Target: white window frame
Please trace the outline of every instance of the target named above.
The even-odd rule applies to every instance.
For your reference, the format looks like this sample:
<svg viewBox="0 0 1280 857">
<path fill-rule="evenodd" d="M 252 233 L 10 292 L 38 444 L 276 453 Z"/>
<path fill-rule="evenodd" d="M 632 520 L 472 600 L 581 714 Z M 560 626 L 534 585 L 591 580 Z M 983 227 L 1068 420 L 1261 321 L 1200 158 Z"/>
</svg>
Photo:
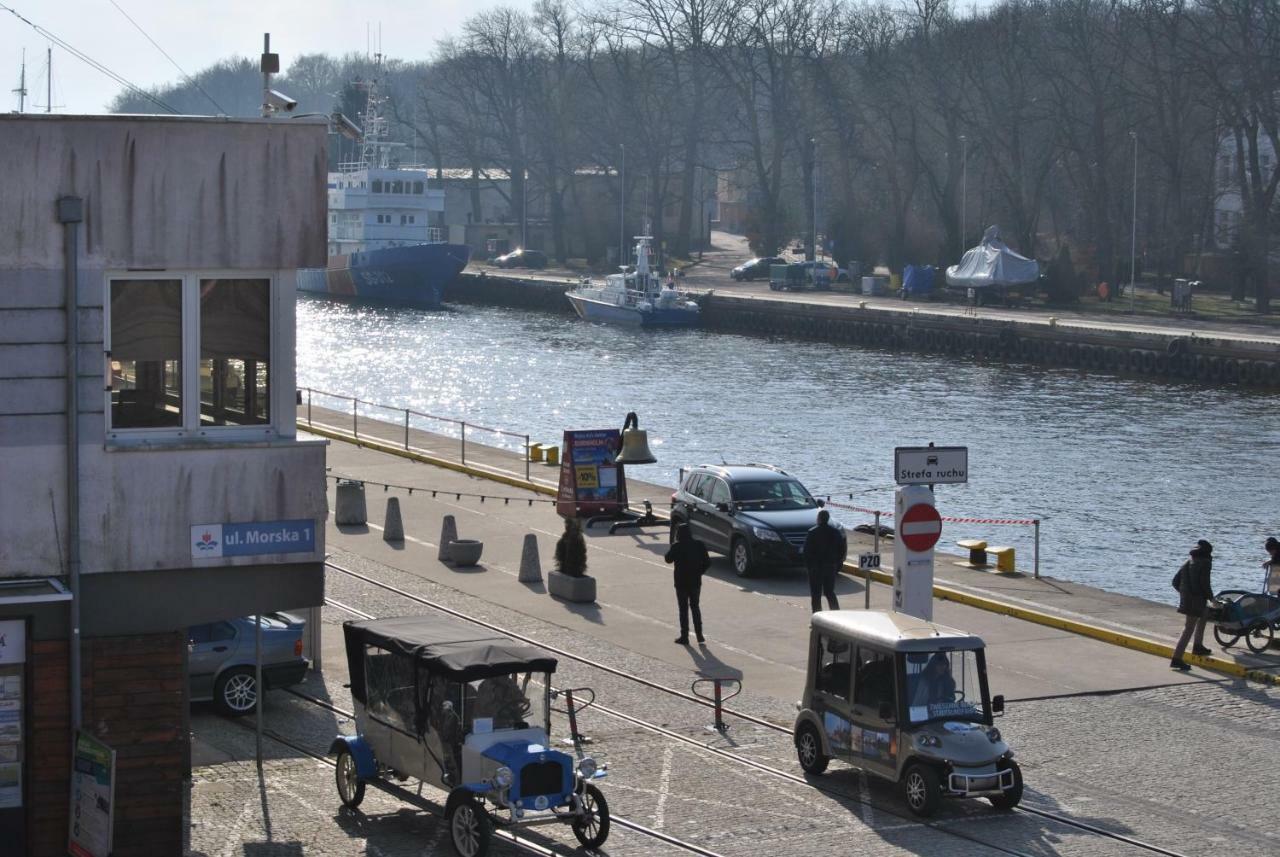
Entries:
<svg viewBox="0 0 1280 857">
<path fill-rule="evenodd" d="M 281 417 L 276 406 L 279 399 L 275 392 L 281 379 L 280 338 L 277 334 L 277 325 L 281 315 L 278 307 L 280 283 L 278 272 L 258 270 L 152 270 L 142 271 L 114 270 L 106 272 L 103 289 L 104 376 L 109 379 L 112 354 L 111 331 L 111 283 L 118 280 L 181 280 L 182 338 L 181 369 L 183 409 L 181 427 L 133 428 L 112 427 L 111 389 L 104 384 L 104 417 L 107 445 L 144 445 L 159 442 L 227 442 L 272 440 L 281 436 L 277 424 Z M 200 421 L 200 321 L 199 290 L 201 281 L 210 279 L 254 279 L 267 281 L 270 317 L 268 321 L 270 359 L 268 365 L 268 403 L 269 421 L 264 425 L 203 426 Z M 296 419 L 296 415 L 290 412 L 287 419 Z"/>
</svg>

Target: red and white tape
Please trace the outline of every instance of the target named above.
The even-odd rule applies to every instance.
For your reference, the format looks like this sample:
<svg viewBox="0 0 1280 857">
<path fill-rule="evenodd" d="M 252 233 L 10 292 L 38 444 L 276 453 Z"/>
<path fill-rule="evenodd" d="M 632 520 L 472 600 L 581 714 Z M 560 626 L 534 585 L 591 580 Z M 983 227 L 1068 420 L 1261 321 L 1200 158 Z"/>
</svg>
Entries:
<svg viewBox="0 0 1280 857">
<path fill-rule="evenodd" d="M 1038 521 L 1033 519 L 983 518 L 955 517 L 941 516 L 942 522 L 974 524 L 1001 525 L 1023 525 L 1028 526 L 1035 525 Z M 895 517 L 893 512 L 872 509 L 840 503 L 835 501 L 827 500 L 826 505 L 832 507 L 873 515 L 878 513 L 882 519 Z"/>
</svg>

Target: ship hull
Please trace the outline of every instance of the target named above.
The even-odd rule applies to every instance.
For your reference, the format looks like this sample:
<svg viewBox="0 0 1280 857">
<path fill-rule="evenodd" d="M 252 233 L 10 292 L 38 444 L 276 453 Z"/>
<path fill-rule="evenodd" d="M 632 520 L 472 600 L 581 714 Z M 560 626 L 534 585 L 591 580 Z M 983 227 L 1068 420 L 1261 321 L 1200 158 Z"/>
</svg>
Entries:
<svg viewBox="0 0 1280 857">
<path fill-rule="evenodd" d="M 444 287 L 458 276 L 469 260 L 470 248 L 464 245 L 441 243 L 433 243 L 364 251 L 331 257 L 327 269 L 301 269 L 298 273 L 298 290 L 334 297 L 433 308 L 442 305 Z"/>
<path fill-rule="evenodd" d="M 584 320 L 644 327 L 687 327 L 699 325 L 701 313 L 682 309 L 652 309 L 642 310 L 632 307 L 625 307 L 602 301 L 595 300 L 571 293 L 565 294 L 578 316 Z"/>
</svg>

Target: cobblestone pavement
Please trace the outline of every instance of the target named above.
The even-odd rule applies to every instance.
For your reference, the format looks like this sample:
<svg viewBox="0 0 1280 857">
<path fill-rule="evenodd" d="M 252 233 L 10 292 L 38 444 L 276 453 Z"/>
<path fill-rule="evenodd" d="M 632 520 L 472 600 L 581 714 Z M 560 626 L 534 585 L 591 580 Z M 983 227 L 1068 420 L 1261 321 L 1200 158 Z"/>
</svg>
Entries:
<svg viewBox="0 0 1280 857">
<path fill-rule="evenodd" d="M 1026 803 L 1185 854 L 1280 852 L 1275 822 L 1280 802 L 1269 787 L 1280 752 L 1280 691 L 1224 682 L 1101 696 L 1059 698 L 1014 704 L 999 725 L 1019 753 L 1028 785 Z M 982 854 L 1081 855 L 1138 853 L 1136 848 L 1025 813 L 997 814 L 983 801 L 947 801 L 935 825 L 923 825 L 909 818 L 893 787 L 839 764 L 809 785 L 766 773 L 589 709 L 580 717 L 580 729 L 595 740 L 588 750 L 611 768 L 602 785 L 614 813 L 725 855 L 780 855 L 822 853 L 954 855 Z M 359 814 L 339 809 L 331 768 L 269 740 L 263 787 L 252 762 L 253 736 L 246 724 L 228 722 L 197 708 L 192 725 L 200 740 L 235 760 L 195 770 L 191 790 L 190 853 L 204 855 L 452 854 L 437 817 L 445 794 L 427 787 L 419 805 L 370 789 Z M 709 730 L 710 710 L 565 658 L 553 681 L 559 686 L 592 686 L 603 705 L 666 727 L 696 742 L 740 754 L 796 776 L 800 773 L 788 735 L 738 720 L 725 738 Z M 583 639 L 567 630 L 348 554 L 335 557 L 342 564 L 475 616 L 572 652 Z M 353 731 L 351 723 L 295 696 L 273 691 L 265 708 L 269 729 L 321 754 L 336 733 Z M 377 616 L 425 613 L 430 609 L 341 574 L 329 574 L 328 595 Z M 590 658 L 668 687 L 687 689 L 689 672 L 595 640 Z M 349 711 L 344 665 L 329 661 L 324 675 L 313 674 L 299 690 Z M 609 855 L 671 854 L 678 850 L 616 825 L 605 848 Z M 731 707 L 789 727 L 794 702 L 755 695 L 748 688 Z M 568 829 L 540 828 L 529 835 L 563 853 L 580 852 Z M 326 607 L 325 634 L 336 634 L 349 613 Z M 561 737 L 568 731 L 564 717 L 555 717 L 552 729 Z M 704 669 L 719 669 L 712 644 Z M 517 853 L 511 846 L 499 845 L 494 854 Z"/>
</svg>

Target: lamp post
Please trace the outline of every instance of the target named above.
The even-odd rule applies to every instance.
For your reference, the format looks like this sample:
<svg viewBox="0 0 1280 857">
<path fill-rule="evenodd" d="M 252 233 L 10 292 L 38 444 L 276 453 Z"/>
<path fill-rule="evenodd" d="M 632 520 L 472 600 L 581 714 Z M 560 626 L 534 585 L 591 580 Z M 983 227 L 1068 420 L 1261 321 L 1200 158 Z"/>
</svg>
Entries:
<svg viewBox="0 0 1280 857">
<path fill-rule="evenodd" d="M 528 185 L 528 172 L 522 168 L 522 183 L 521 185 L 522 213 L 521 227 L 522 235 L 521 249 L 527 248 L 527 207 Z"/>
<path fill-rule="evenodd" d="M 962 146 L 962 200 L 960 242 L 960 252 L 963 256 L 965 242 L 967 207 L 967 136 L 962 134 L 959 138 Z"/>
<path fill-rule="evenodd" d="M 816 139 L 810 138 L 809 143 L 811 155 L 812 205 L 812 243 L 814 260 L 819 258 L 817 238 L 817 207 L 818 187 L 817 164 Z"/>
<path fill-rule="evenodd" d="M 625 233 L 625 144 L 619 144 L 621 155 L 621 161 L 619 177 L 620 183 L 620 204 L 619 227 L 619 253 L 618 258 L 619 266 L 626 266 Z"/>
<path fill-rule="evenodd" d="M 1130 131 L 1129 135 L 1133 142 L 1133 205 L 1131 231 L 1131 268 L 1129 285 L 1130 295 L 1130 311 L 1132 315 L 1135 311 L 1134 306 L 1136 287 L 1135 283 L 1136 277 L 1136 234 L 1138 171 L 1138 139 L 1136 131 Z"/>
</svg>

